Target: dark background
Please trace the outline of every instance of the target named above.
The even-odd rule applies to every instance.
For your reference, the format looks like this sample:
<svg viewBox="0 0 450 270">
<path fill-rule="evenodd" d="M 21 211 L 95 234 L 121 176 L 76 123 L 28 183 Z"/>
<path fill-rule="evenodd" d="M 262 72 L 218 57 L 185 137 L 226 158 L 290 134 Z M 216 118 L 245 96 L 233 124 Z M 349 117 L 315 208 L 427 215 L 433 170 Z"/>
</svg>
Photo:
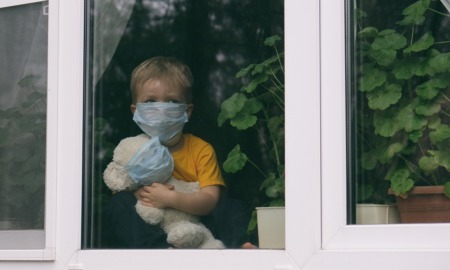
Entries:
<svg viewBox="0 0 450 270">
<path fill-rule="evenodd" d="M 264 168 L 261 158 L 263 150 L 258 143 L 256 130 L 238 132 L 227 124 L 219 128 L 217 122 L 221 102 L 240 89 L 244 84 L 243 80 L 235 78 L 236 72 L 252 63 L 258 63 L 273 55 L 273 50 L 263 44 L 265 38 L 277 34 L 284 40 L 284 0 L 216 0 L 200 1 L 196 0 L 154 1 L 137 0 L 126 29 L 112 60 L 97 84 L 86 83 L 85 171 L 83 248 L 101 248 L 103 240 L 101 234 L 101 214 L 103 206 L 110 196 L 110 192 L 103 183 L 102 175 L 103 171 L 112 158 L 112 151 L 121 139 L 141 133 L 133 121 L 130 109 L 131 97 L 129 87 L 130 76 L 134 68 L 146 59 L 156 56 L 172 56 L 180 59 L 191 68 L 194 78 L 194 112 L 184 131 L 200 137 L 212 144 L 215 150 L 221 166 L 228 153 L 239 142 L 243 151 Z M 249 165 L 242 171 L 234 175 L 224 174 L 228 189 L 228 197 L 244 200 L 250 205 L 256 205 L 261 198 L 259 187 L 263 177 Z M 149 8 L 149 2 L 163 2 L 171 7 L 163 13 Z M 87 58 L 87 71 L 91 64 Z M 87 54 L 91 53 L 87 43 Z M 281 42 L 279 50 L 283 50 Z"/>
</svg>

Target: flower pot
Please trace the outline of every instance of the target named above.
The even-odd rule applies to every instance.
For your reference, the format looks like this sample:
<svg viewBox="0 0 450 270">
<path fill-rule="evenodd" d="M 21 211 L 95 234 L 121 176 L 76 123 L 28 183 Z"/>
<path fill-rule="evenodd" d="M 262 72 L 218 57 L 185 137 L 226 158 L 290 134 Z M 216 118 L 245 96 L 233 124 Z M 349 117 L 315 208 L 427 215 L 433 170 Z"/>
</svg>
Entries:
<svg viewBox="0 0 450 270">
<path fill-rule="evenodd" d="M 274 249 L 285 249 L 285 207 L 256 207 L 257 215 L 258 232 L 259 244 L 259 248 Z"/>
<path fill-rule="evenodd" d="M 400 221 L 399 213 L 396 206 L 391 204 L 356 204 L 356 224 L 390 224 L 399 223 Z"/>
<path fill-rule="evenodd" d="M 444 195 L 444 186 L 424 186 L 422 187 L 415 187 L 408 193 L 407 198 L 402 198 L 397 196 L 397 204 L 400 214 L 400 219 L 402 223 L 435 223 L 450 222 L 450 199 Z"/>
</svg>

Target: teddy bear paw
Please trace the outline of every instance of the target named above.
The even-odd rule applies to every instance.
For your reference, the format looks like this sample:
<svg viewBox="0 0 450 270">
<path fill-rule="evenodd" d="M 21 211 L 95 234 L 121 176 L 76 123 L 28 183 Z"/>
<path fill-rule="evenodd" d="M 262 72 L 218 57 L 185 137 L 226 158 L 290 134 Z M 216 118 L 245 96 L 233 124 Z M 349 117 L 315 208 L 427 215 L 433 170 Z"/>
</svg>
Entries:
<svg viewBox="0 0 450 270">
<path fill-rule="evenodd" d="M 164 216 L 164 210 L 144 205 L 139 202 L 137 202 L 135 206 L 136 210 L 136 211 L 141 218 L 146 222 L 153 225 L 158 224 L 163 220 Z"/>
<path fill-rule="evenodd" d="M 205 236 L 203 232 L 202 227 L 196 224 L 186 223 L 182 226 L 178 226 L 169 231 L 167 237 L 167 242 L 171 244 L 177 248 L 197 248 L 204 242 Z"/>
</svg>

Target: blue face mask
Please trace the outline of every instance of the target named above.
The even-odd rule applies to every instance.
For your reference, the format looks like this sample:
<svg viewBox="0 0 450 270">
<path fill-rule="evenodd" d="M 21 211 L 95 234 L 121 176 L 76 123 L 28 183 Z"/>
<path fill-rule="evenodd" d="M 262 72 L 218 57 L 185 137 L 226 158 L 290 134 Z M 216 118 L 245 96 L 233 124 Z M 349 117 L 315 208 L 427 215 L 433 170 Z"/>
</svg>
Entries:
<svg viewBox="0 0 450 270">
<path fill-rule="evenodd" d="M 133 119 L 144 132 L 151 137 L 158 137 L 162 144 L 167 144 L 181 132 L 186 122 L 188 122 L 188 116 L 186 111 L 188 106 L 187 104 L 183 104 L 162 102 L 153 102 L 149 103 L 137 103 L 133 118 Z"/>
<path fill-rule="evenodd" d="M 130 160 L 125 166 L 125 169 L 133 180 L 140 185 L 149 185 L 155 182 L 160 183 L 165 183 L 172 175 L 174 164 L 173 159 L 168 148 L 160 144 L 158 138 L 154 137 L 144 144 Z"/>
</svg>

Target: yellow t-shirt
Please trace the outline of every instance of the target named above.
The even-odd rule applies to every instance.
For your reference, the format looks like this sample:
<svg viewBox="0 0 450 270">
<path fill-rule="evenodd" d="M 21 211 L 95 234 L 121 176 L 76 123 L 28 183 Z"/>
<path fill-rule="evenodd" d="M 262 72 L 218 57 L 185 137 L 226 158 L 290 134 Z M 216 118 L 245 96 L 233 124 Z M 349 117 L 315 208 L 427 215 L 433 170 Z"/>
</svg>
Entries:
<svg viewBox="0 0 450 270">
<path fill-rule="evenodd" d="M 208 143 L 197 137 L 191 134 L 183 134 L 184 141 L 183 147 L 179 150 L 171 153 L 174 160 L 174 170 L 173 175 L 176 179 L 191 182 L 198 181 L 201 188 L 213 185 L 218 185 L 225 186 L 224 182 L 217 160 L 213 147 Z"/>
</svg>

